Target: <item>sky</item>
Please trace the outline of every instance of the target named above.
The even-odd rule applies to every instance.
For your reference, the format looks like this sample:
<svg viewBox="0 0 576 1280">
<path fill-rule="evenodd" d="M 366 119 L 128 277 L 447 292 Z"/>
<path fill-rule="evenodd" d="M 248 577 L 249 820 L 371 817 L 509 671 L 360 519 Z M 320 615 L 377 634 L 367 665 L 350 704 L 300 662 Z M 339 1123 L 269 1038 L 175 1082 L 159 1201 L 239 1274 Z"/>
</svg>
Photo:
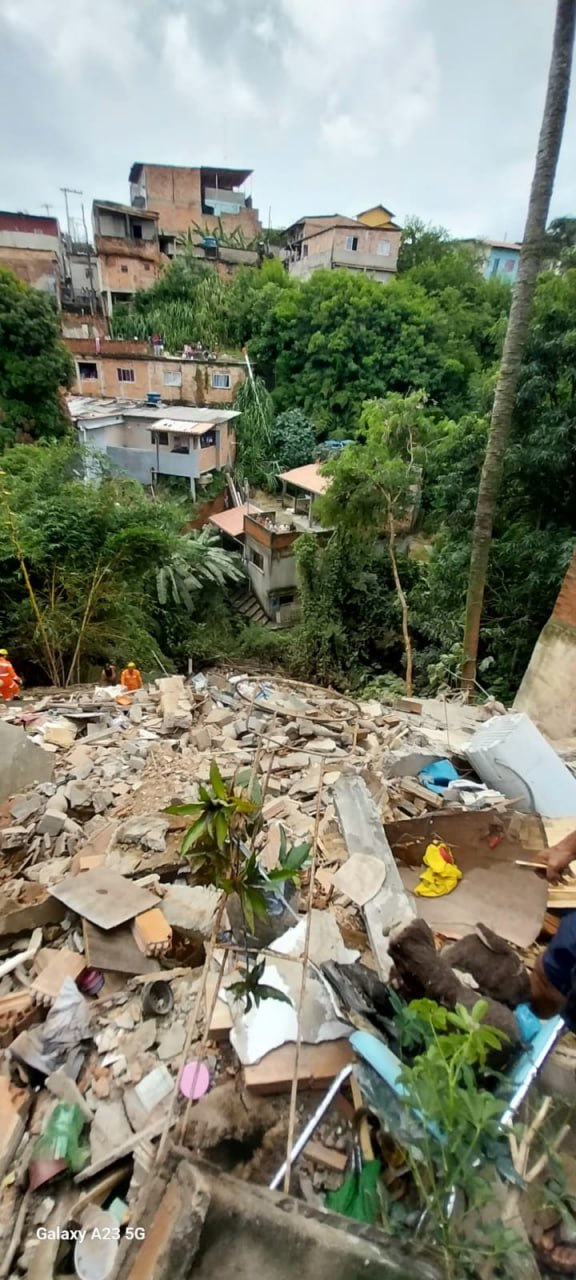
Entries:
<svg viewBox="0 0 576 1280">
<path fill-rule="evenodd" d="M 0 0 L 0 209 L 55 214 L 64 224 L 64 185 L 84 193 L 70 196 L 71 213 L 78 220 L 83 202 L 88 220 L 93 197 L 129 202 L 128 173 L 132 162 L 252 168 L 249 190 L 265 224 L 284 227 L 303 215 L 338 212 L 349 216 L 380 202 L 393 211 L 400 224 L 409 214 L 446 227 L 453 235 L 519 239 L 522 233 L 545 90 L 556 0 L 253 0 Z M 576 80 L 575 76 L 551 215 L 576 214 Z"/>
</svg>

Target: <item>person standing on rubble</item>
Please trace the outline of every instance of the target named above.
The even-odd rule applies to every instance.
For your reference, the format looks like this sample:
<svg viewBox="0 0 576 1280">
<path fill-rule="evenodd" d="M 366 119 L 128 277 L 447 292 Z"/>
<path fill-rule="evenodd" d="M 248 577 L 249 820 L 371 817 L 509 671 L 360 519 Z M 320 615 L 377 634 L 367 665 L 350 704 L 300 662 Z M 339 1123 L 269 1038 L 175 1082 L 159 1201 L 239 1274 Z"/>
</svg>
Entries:
<svg viewBox="0 0 576 1280">
<path fill-rule="evenodd" d="M 566 910 L 560 920 L 558 929 L 543 953 L 539 955 L 531 975 L 532 994 L 531 1005 L 538 1016 L 545 1018 L 562 1011 L 572 1029 L 576 1008 L 576 910 Z M 576 830 L 544 852 L 547 857 L 547 879 L 554 884 L 576 858 Z"/>
<path fill-rule="evenodd" d="M 115 666 L 110 662 L 106 662 L 101 673 L 100 680 L 100 686 L 110 687 L 116 685 L 118 682 L 117 672 Z"/>
<path fill-rule="evenodd" d="M 4 647 L 0 651 L 0 697 L 5 701 L 10 701 L 15 697 L 19 696 L 21 681 L 8 657 L 8 652 Z"/>
<path fill-rule="evenodd" d="M 129 692 L 133 692 L 143 687 L 143 680 L 140 672 L 133 662 L 129 662 L 121 674 L 120 681 L 124 688 Z"/>
</svg>

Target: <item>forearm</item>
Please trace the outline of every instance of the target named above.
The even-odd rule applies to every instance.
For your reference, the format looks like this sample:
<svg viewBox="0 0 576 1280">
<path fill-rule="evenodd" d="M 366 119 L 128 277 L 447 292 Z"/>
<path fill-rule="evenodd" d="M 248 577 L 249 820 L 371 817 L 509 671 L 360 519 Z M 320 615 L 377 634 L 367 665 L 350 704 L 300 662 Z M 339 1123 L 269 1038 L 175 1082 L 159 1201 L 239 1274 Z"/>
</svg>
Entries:
<svg viewBox="0 0 576 1280">
<path fill-rule="evenodd" d="M 567 868 L 571 861 L 576 858 L 576 829 L 548 850 L 549 856 L 553 853 L 556 866 L 561 864 Z"/>
</svg>

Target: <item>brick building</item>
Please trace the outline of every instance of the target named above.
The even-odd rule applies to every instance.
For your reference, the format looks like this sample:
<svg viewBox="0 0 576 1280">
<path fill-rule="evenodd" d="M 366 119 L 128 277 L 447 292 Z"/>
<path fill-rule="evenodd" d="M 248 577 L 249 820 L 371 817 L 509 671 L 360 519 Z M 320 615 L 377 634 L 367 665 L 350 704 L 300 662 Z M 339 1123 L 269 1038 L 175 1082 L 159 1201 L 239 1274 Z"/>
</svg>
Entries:
<svg viewBox="0 0 576 1280">
<path fill-rule="evenodd" d="M 61 289 L 65 274 L 64 249 L 58 222 L 55 218 L 16 212 L 0 211 L 0 265 L 12 270 L 18 277 L 30 285 L 48 294 L 60 305 Z"/>
<path fill-rule="evenodd" d="M 97 254 L 99 289 L 105 313 L 110 317 L 115 302 L 128 302 L 137 290 L 149 288 L 157 279 L 161 264 L 157 214 L 108 201 L 95 200 L 93 204 L 93 218 L 94 242 Z"/>
<path fill-rule="evenodd" d="M 131 167 L 129 176 L 131 205 L 135 208 L 157 214 L 161 246 L 166 252 L 177 235 L 183 235 L 195 225 L 212 230 L 222 229 L 229 234 L 239 228 L 248 242 L 262 235 L 262 227 L 257 210 L 253 208 L 251 197 L 241 190 L 253 171 L 226 168 L 169 166 L 136 162 Z"/>
<path fill-rule="evenodd" d="M 382 283 L 386 283 L 395 275 L 403 230 L 393 222 L 393 214 L 383 206 L 379 205 L 363 212 L 356 218 L 347 218 L 337 214 L 305 216 L 286 230 L 285 263 L 290 274 L 306 280 L 318 269 L 341 269 L 365 274 Z"/>
<path fill-rule="evenodd" d="M 232 404 L 237 387 L 245 379 L 246 370 L 243 361 L 223 357 L 206 361 L 156 353 L 148 343 L 91 337 L 64 339 L 75 362 L 76 376 L 73 388 L 75 394 L 97 398 L 108 397 L 146 398 L 150 393 L 160 396 L 164 403 L 204 406 Z"/>
</svg>

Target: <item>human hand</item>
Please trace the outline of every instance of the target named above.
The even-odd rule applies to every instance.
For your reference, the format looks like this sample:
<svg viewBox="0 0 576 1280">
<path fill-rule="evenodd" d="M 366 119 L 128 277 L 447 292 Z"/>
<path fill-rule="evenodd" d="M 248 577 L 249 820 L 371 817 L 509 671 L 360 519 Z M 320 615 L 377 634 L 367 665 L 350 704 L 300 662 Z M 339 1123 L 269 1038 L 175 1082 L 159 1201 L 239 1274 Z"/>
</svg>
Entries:
<svg viewBox="0 0 576 1280">
<path fill-rule="evenodd" d="M 547 880 L 555 884 L 567 869 L 574 856 L 574 850 L 572 845 L 567 846 L 565 842 L 561 841 L 546 851 L 547 855 L 547 863 L 546 872 Z"/>
</svg>

